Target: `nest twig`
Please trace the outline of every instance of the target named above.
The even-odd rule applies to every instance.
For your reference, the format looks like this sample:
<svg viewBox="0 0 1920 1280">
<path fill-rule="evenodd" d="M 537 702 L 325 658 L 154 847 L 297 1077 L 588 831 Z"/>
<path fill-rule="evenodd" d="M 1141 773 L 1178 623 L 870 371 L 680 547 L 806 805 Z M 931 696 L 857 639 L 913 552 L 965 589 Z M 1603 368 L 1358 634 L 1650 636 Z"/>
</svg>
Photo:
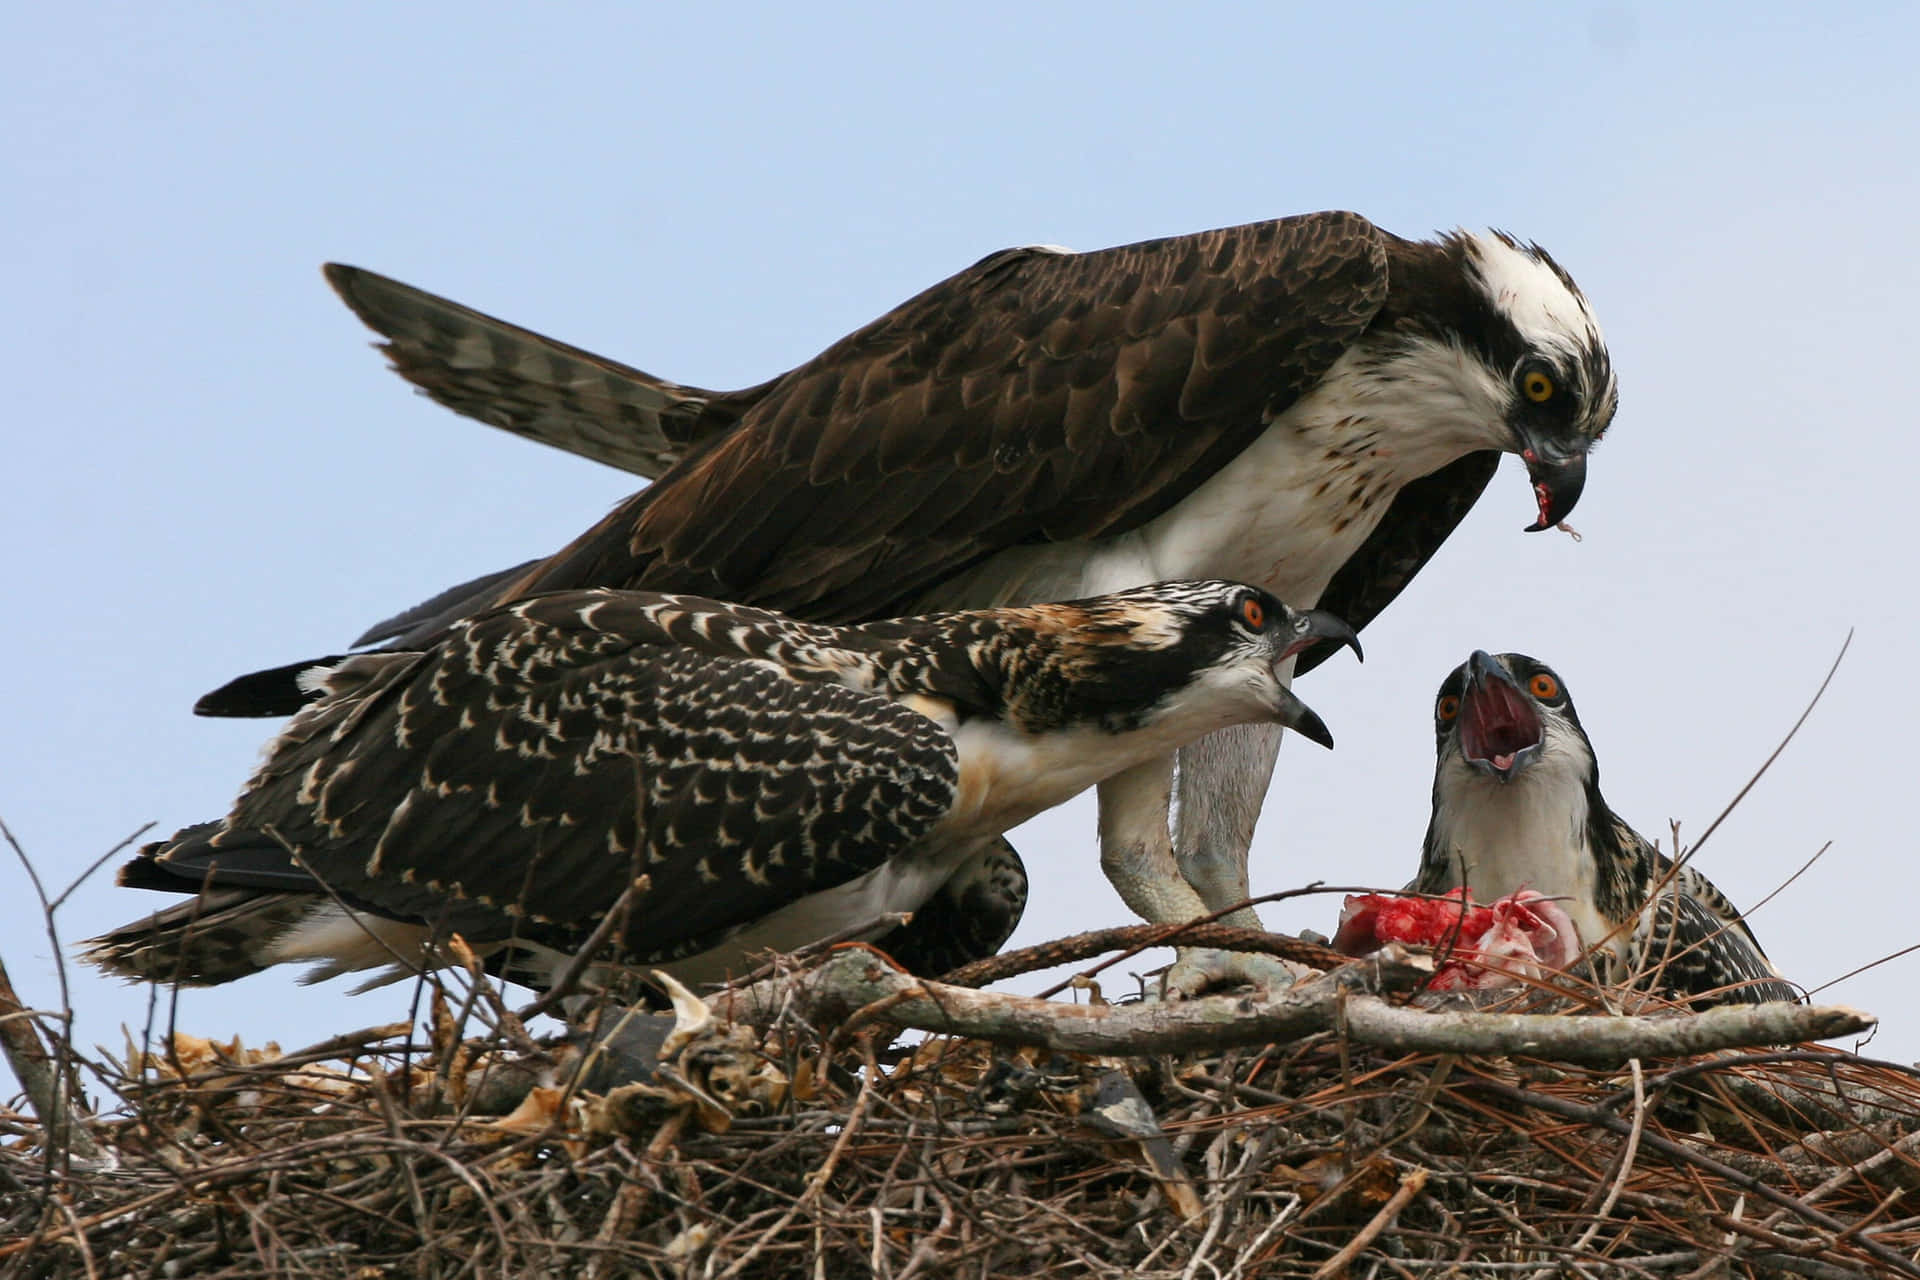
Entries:
<svg viewBox="0 0 1920 1280">
<path fill-rule="evenodd" d="M 1500 1009 L 1407 1004 L 1426 967 L 1400 951 L 1334 969 L 1274 997 L 1226 996 L 1159 1006 L 1056 1003 L 917 981 L 866 948 L 845 947 L 709 1003 L 744 1019 L 684 1018 L 670 1059 L 624 1084 L 588 1078 L 576 1043 L 548 1043 L 533 1058 L 498 1036 L 464 1040 L 442 1012 L 426 1044 L 383 1026 L 288 1056 L 178 1037 L 165 1053 L 93 1065 L 106 1107 L 81 1125 L 119 1165 L 47 1166 L 48 1125 L 29 1113 L 0 1116 L 0 1280 L 119 1275 L 368 1277 L 929 1275 L 1262 1276 L 1919 1276 L 1920 1217 L 1902 1207 L 1920 1188 L 1920 1075 L 1798 1041 L 1866 1023 L 1852 1012 L 1788 1006 L 1606 1017 L 1556 991 L 1509 991 Z M 889 1048 L 900 1025 L 933 1029 L 935 1039 Z M 435 996 L 436 1010 L 488 1003 Z"/>
</svg>

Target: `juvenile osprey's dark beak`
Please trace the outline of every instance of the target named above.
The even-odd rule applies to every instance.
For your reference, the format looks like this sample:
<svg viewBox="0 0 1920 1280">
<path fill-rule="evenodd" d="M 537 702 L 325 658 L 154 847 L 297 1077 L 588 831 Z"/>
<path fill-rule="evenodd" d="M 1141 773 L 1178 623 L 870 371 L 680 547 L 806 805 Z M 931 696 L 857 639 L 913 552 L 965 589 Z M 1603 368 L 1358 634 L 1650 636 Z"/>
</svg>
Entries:
<svg viewBox="0 0 1920 1280">
<path fill-rule="evenodd" d="M 1364 662 L 1364 655 L 1356 633 L 1344 620 L 1329 612 L 1320 610 L 1295 611 L 1289 608 L 1285 620 L 1284 647 L 1277 661 L 1282 661 L 1299 653 L 1321 641 L 1332 641 L 1352 648 L 1359 660 Z"/>
<path fill-rule="evenodd" d="M 1504 666 L 1484 651 L 1476 650 L 1469 660 L 1459 714 L 1458 744 L 1467 764 L 1506 783 L 1540 756 L 1545 733 L 1537 708 Z"/>
<path fill-rule="evenodd" d="M 1288 689 L 1281 689 L 1280 706 L 1277 717 L 1280 724 L 1329 749 L 1334 745 L 1333 737 L 1322 719 L 1309 707 Z"/>
<path fill-rule="evenodd" d="M 1352 647 L 1359 658 L 1365 660 L 1356 633 L 1345 621 L 1332 613 L 1320 610 L 1297 611 L 1288 607 L 1279 638 L 1282 648 L 1274 661 L 1276 666 L 1322 640 Z M 1322 719 L 1288 689 L 1283 689 L 1277 718 L 1282 725 L 1329 749 L 1333 747 L 1333 738 Z"/>
<path fill-rule="evenodd" d="M 1568 452 L 1551 443 L 1523 434 L 1521 456 L 1527 467 L 1538 505 L 1538 520 L 1525 530 L 1533 533 L 1555 527 L 1571 513 L 1582 492 L 1586 476 L 1587 454 L 1584 448 Z"/>
</svg>

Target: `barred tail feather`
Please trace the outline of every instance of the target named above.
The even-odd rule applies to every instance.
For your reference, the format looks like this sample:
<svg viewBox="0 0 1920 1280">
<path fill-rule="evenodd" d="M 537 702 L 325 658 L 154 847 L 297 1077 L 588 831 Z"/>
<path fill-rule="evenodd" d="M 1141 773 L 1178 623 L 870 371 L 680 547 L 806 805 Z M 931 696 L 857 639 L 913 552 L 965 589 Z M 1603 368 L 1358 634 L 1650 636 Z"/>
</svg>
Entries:
<svg viewBox="0 0 1920 1280">
<path fill-rule="evenodd" d="M 214 891 L 183 901 L 84 942 L 83 959 L 123 978 L 201 986 L 225 983 L 256 973 L 278 962 L 277 943 L 306 919 L 322 901 L 309 893 L 239 890 Z"/>
<path fill-rule="evenodd" d="M 239 889 L 209 891 L 83 943 L 83 959 L 114 974 L 132 979 L 200 986 L 224 984 L 280 964 L 310 964 L 300 981 L 306 985 L 353 972 L 376 971 L 355 993 L 414 975 L 433 961 L 427 950 L 427 927 L 347 909 L 322 894 Z"/>
</svg>

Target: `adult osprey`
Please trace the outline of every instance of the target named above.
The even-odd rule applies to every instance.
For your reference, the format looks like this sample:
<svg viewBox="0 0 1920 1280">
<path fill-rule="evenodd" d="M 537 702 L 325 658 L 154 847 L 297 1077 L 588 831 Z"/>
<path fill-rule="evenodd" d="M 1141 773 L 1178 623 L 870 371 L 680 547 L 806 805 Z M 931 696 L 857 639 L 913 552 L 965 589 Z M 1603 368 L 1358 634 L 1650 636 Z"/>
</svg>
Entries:
<svg viewBox="0 0 1920 1280">
<path fill-rule="evenodd" d="M 1283 667 L 1318 639 L 1358 640 L 1331 614 L 1294 612 L 1257 587 L 1186 580 L 1079 601 L 833 627 L 695 597 L 602 590 L 548 594 L 458 622 L 429 650 L 358 655 L 305 677 L 319 698 L 290 721 L 226 818 L 147 847 L 121 871 L 121 883 L 196 896 L 90 942 L 89 959 L 126 975 L 191 983 L 221 983 L 282 962 L 312 962 L 319 977 L 372 968 L 399 975 L 440 959 L 434 940 L 456 930 L 508 977 L 545 986 L 630 886 L 645 878 L 614 941 L 627 962 L 667 966 L 684 982 L 720 980 L 760 948 L 789 949 L 919 905 L 1011 827 L 1104 779 L 1229 724 L 1272 720 L 1331 746 L 1324 724 L 1287 689 Z M 1124 865 L 1109 870 L 1129 902 L 1161 893 L 1151 876 Z"/>
<path fill-rule="evenodd" d="M 1082 596 L 1164 579 L 1202 576 L 1250 580 L 1297 607 L 1322 606 L 1362 627 L 1396 596 L 1480 496 L 1504 450 L 1526 459 L 1542 529 L 1565 518 L 1582 490 L 1587 450 L 1610 423 L 1618 397 L 1606 347 L 1584 296 L 1544 250 L 1502 234 L 1451 233 L 1429 242 L 1399 239 L 1351 213 L 1320 213 L 1085 253 L 1035 247 L 999 252 L 917 296 L 788 373 L 746 391 L 718 392 L 672 384 L 362 271 L 334 266 L 328 276 L 365 321 L 385 335 L 396 369 L 444 403 L 483 420 L 642 472 L 673 468 L 555 555 L 457 588 L 371 631 L 360 641 L 416 644 L 461 614 L 538 591 L 599 586 L 697 592 L 833 622 Z M 1281 737 L 1270 724 L 1219 734 L 1180 753 L 1177 843 L 1169 829 L 1173 758 L 1132 769 L 1100 787 L 1103 857 L 1184 876 L 1154 919 L 1190 919 L 1247 897 L 1247 850 Z M 201 701 L 204 714 L 285 714 L 300 705 L 296 665 L 239 679 Z M 1170 987 L 1187 992 L 1222 974 L 1220 958 L 1194 955 L 1175 966 Z M 1278 968 L 1251 956 L 1235 967 L 1270 981 Z"/>
<path fill-rule="evenodd" d="M 1438 749 L 1432 815 L 1414 891 L 1439 894 L 1463 885 L 1483 903 L 1529 889 L 1559 900 L 1584 945 L 1597 948 L 1609 979 L 1670 990 L 1702 1002 L 1796 1000 L 1799 994 L 1777 973 L 1733 903 L 1693 866 L 1674 864 L 1609 808 L 1599 789 L 1597 759 L 1563 683 L 1554 671 L 1527 655 L 1476 652 L 1441 685 L 1434 711 Z"/>
</svg>

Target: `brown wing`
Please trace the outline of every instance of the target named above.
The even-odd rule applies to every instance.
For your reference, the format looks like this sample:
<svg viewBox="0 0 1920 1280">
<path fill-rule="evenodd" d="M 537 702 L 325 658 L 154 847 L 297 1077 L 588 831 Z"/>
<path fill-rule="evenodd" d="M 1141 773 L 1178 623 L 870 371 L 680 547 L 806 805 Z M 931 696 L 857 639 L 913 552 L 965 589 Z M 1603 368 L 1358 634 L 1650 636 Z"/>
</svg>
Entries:
<svg viewBox="0 0 1920 1280">
<path fill-rule="evenodd" d="M 428 644 L 453 619 L 536 592 L 600 586 L 691 592 L 775 608 L 822 621 L 862 621 L 914 611 L 928 590 L 991 553 L 1016 544 L 1121 534 L 1171 507 L 1234 457 L 1322 375 L 1376 315 L 1388 288 L 1384 235 L 1356 213 L 1320 213 L 1077 254 L 1028 249 L 1002 251 L 924 292 L 765 387 L 711 399 L 689 423 L 686 458 L 558 553 L 522 572 L 486 576 L 373 628 L 364 638 Z M 440 333 L 395 348 L 395 362 L 439 400 L 487 421 L 518 421 L 511 405 L 494 405 L 488 381 L 435 383 L 464 366 L 452 356 L 410 364 L 423 349 L 456 352 L 464 332 L 480 351 L 538 336 L 367 273 L 340 269 L 348 301 L 382 332 Z M 300 706 L 294 666 L 229 682 L 195 706 L 206 715 L 288 714 Z M 544 374 L 533 384 L 673 386 L 540 338 L 539 363 L 578 360 L 581 375 Z M 658 410 L 661 435 L 679 439 L 672 413 Z M 577 421 L 551 436 L 600 430 Z"/>
<path fill-rule="evenodd" d="M 387 340 L 380 344 L 395 371 L 440 404 L 482 422 L 650 479 L 660 475 L 702 437 L 731 426 L 760 389 L 725 393 L 678 385 L 366 270 L 329 263 L 323 269 L 329 283 L 357 316 Z"/>
<path fill-rule="evenodd" d="M 376 654 L 350 659 L 334 678 L 334 693 L 290 723 L 228 818 L 229 842 L 245 846 L 260 832 L 278 832 L 319 878 L 357 905 L 458 930 L 477 943 L 517 936 L 560 946 L 577 945 L 639 870 L 651 886 L 635 900 L 626 939 L 632 958 L 659 962 L 703 948 L 786 903 L 853 878 L 913 845 L 947 813 L 958 779 L 955 747 L 940 726 L 891 700 L 833 683 L 796 679 L 754 654 L 775 652 L 782 637 L 755 629 L 753 617 L 702 602 L 668 603 L 667 624 L 642 605 L 594 593 L 544 597 L 475 619 L 427 654 Z"/>
<path fill-rule="evenodd" d="M 1695 996 L 1697 1006 L 1726 1002 L 1800 1001 L 1801 995 L 1771 964 L 1747 921 L 1724 893 L 1692 865 L 1682 866 L 1673 883 L 1658 891 L 1651 911 L 1643 910 L 1631 937 L 1635 970 L 1659 971 L 1660 985 L 1681 994 Z M 1672 862 L 1617 816 L 1613 820 L 1619 840 L 1637 842 L 1653 856 L 1656 877 L 1662 882 L 1672 869 Z"/>
<path fill-rule="evenodd" d="M 902 612 L 929 587 L 996 550 L 1024 542 L 1113 536 L 1170 508 L 1255 438 L 1268 420 L 1311 387 L 1372 319 L 1388 288 L 1381 233 L 1358 215 L 1328 212 L 1079 254 L 1027 249 L 998 253 L 912 299 L 769 386 L 730 432 L 711 437 L 682 464 L 502 594 L 598 585 L 704 592 L 832 621 Z"/>
</svg>

